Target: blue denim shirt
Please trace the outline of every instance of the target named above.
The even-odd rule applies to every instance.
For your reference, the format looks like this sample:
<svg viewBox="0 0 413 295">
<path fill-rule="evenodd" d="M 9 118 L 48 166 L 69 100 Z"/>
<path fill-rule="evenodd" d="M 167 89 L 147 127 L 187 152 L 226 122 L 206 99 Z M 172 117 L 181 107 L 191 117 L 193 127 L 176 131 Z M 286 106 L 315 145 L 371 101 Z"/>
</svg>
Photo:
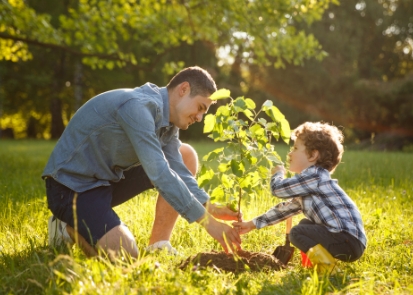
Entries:
<svg viewBox="0 0 413 295">
<path fill-rule="evenodd" d="M 58 182 L 77 192 L 83 192 L 101 186 L 109 186 L 111 182 L 118 182 L 123 176 L 124 171 L 141 164 L 155 187 L 164 198 L 179 214 L 190 222 L 197 220 L 206 212 L 203 205 L 208 201 L 209 197 L 204 190 L 199 188 L 195 179 L 184 164 L 179 149 L 181 143 L 178 137 L 180 130 L 169 122 L 169 97 L 166 87 L 160 88 L 153 84 L 148 83 L 142 86 L 132 89 L 119 89 L 106 92 L 96 96 L 84 104 L 73 116 L 55 147 L 41 177 L 52 177 Z"/>
</svg>

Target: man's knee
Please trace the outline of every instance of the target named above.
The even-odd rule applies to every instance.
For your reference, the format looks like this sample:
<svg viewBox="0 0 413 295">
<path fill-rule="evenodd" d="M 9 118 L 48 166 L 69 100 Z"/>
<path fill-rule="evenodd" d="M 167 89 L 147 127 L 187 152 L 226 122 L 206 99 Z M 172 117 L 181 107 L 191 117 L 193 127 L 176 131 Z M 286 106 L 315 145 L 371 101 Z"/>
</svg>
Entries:
<svg viewBox="0 0 413 295">
<path fill-rule="evenodd" d="M 196 175 L 198 168 L 198 156 L 195 150 L 191 145 L 184 143 L 183 142 L 180 148 L 180 151 L 182 155 L 184 163 L 193 175 Z"/>
<path fill-rule="evenodd" d="M 102 250 L 108 254 L 110 258 L 114 258 L 120 254 L 122 250 L 130 255 L 135 258 L 138 256 L 138 251 L 135 239 L 132 234 L 129 230 L 125 225 L 120 225 L 115 227 L 105 234 L 97 243 L 96 247 Z"/>
</svg>

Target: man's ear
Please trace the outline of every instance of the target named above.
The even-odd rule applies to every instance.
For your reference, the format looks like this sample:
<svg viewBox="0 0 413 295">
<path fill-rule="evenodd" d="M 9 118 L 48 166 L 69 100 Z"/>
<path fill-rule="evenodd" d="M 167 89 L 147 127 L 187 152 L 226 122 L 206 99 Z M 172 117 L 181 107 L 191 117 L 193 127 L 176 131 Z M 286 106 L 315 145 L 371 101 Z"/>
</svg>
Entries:
<svg viewBox="0 0 413 295">
<path fill-rule="evenodd" d="M 185 81 L 178 85 L 179 89 L 179 96 L 181 97 L 188 93 L 189 91 L 190 93 L 190 86 L 189 82 Z"/>
<path fill-rule="evenodd" d="M 316 162 L 318 159 L 320 155 L 318 150 L 313 150 L 310 154 L 309 158 L 307 159 L 311 162 Z"/>
</svg>

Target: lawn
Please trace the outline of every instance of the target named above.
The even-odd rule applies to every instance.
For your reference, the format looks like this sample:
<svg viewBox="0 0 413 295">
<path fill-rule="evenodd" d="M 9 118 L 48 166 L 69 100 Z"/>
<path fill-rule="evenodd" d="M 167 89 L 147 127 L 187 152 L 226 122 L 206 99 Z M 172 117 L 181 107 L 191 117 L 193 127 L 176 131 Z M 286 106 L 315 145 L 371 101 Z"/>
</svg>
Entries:
<svg viewBox="0 0 413 295">
<path fill-rule="evenodd" d="M 355 201 L 362 214 L 368 239 L 368 247 L 363 257 L 357 262 L 349 264 L 340 263 L 342 273 L 328 278 L 317 277 L 311 270 L 302 268 L 297 249 L 288 269 L 277 272 L 246 272 L 239 275 L 211 270 L 180 270 L 178 266 L 182 260 L 199 252 L 222 249 L 198 224 L 189 224 L 181 218 L 178 222 L 171 241 L 180 254 L 174 257 L 164 253 L 145 255 L 134 261 L 120 260 L 112 264 L 105 258 L 86 259 L 76 246 L 72 249 L 49 249 L 47 239 L 47 218 L 51 215 L 47 208 L 44 184 L 40 177 L 48 157 L 54 145 L 54 141 L 16 141 L 0 140 L 0 294 L 249 294 L 413 294 L 413 153 L 346 151 L 342 163 L 334 174 L 340 184 Z M 153 219 L 156 191 L 151 191 L 116 208 L 117 212 L 135 236 L 140 249 L 146 248 Z M 284 223 L 243 235 L 243 248 L 250 251 L 270 253 L 284 241 Z M 278 200 L 268 194 L 256 197 L 244 206 L 244 218 L 249 219 L 273 206 Z M 211 142 L 193 143 L 201 157 L 215 147 Z M 284 158 L 288 146 L 279 145 L 277 149 Z M 301 216 L 295 216 L 292 224 L 298 223 Z"/>
</svg>

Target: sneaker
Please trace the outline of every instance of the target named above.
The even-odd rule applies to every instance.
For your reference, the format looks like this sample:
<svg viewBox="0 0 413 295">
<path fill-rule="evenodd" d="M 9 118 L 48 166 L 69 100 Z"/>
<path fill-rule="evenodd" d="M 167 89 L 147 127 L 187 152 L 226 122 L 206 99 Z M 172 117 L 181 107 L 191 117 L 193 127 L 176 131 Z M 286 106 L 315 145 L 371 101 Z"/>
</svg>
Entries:
<svg viewBox="0 0 413 295">
<path fill-rule="evenodd" d="M 48 234 L 49 246 L 52 247 L 56 247 L 64 245 L 65 243 L 71 245 L 69 246 L 73 246 L 74 243 L 67 232 L 66 227 L 66 223 L 58 219 L 53 216 L 51 216 L 48 221 Z"/>
<path fill-rule="evenodd" d="M 162 240 L 164 241 L 159 241 L 153 244 L 148 246 L 146 249 L 147 251 L 152 252 L 159 250 L 167 250 L 168 253 L 173 255 L 177 255 L 178 253 L 178 251 L 171 245 L 170 241 L 166 240 Z"/>
</svg>

